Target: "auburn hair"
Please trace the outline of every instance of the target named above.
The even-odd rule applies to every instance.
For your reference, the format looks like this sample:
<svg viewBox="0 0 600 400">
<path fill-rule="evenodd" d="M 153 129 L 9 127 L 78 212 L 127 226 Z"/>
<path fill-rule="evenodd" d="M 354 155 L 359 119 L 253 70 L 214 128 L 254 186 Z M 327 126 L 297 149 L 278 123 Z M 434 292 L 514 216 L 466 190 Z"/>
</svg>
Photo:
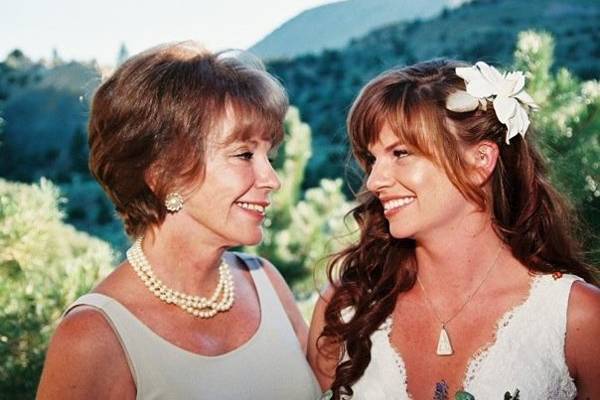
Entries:
<svg viewBox="0 0 600 400">
<path fill-rule="evenodd" d="M 506 126 L 499 122 L 492 107 L 459 113 L 450 111 L 444 106 L 448 95 L 458 90 L 465 90 L 464 80 L 456 75 L 455 69 L 468 64 L 450 60 L 434 60 L 386 72 L 369 82 L 354 101 L 347 120 L 347 126 L 353 154 L 367 175 L 371 172 L 369 147 L 377 141 L 381 130 L 386 124 L 406 144 L 442 167 L 451 181 L 466 198 L 491 213 L 494 230 L 516 258 L 531 271 L 537 273 L 571 272 L 590 282 L 596 283 L 589 267 L 584 263 L 580 245 L 573 230 L 575 220 L 570 205 L 547 181 L 544 162 L 534 143 L 534 133 L 531 128 L 525 138 L 518 136 L 512 139 L 509 145 L 505 144 Z M 322 356 L 331 357 L 328 345 L 335 344 L 341 348 L 340 360 L 346 356 L 337 366 L 332 387 L 334 399 L 353 394 L 351 386 L 362 376 L 371 359 L 371 335 L 393 311 L 399 293 L 410 290 L 415 283 L 418 267 L 415 260 L 415 242 L 410 239 L 397 239 L 391 236 L 381 203 L 374 195 L 365 190 L 364 186 L 358 196 L 358 205 L 350 212 L 359 225 L 360 235 L 358 242 L 336 254 L 329 264 L 328 273 L 333 292 L 325 310 L 325 325 L 317 343 Z M 460 150 L 484 140 L 498 144 L 499 156 L 491 178 L 492 196 L 486 195 L 485 189 L 467 179 L 468 168 Z M 353 309 L 352 318 L 342 318 L 342 311 Z"/>
<path fill-rule="evenodd" d="M 164 201 L 168 193 L 174 190 L 180 191 L 203 175 L 207 139 L 221 134 L 227 122 L 226 142 L 246 139 L 257 132 L 277 146 L 283 138 L 283 120 L 289 103 L 283 87 L 264 68 L 259 60 L 244 52 L 212 53 L 191 42 L 158 46 L 134 56 L 119 67 L 97 90 L 93 98 L 89 122 L 90 170 L 111 199 L 124 222 L 126 232 L 131 236 L 140 236 L 152 224 L 161 224 L 167 214 Z"/>
</svg>

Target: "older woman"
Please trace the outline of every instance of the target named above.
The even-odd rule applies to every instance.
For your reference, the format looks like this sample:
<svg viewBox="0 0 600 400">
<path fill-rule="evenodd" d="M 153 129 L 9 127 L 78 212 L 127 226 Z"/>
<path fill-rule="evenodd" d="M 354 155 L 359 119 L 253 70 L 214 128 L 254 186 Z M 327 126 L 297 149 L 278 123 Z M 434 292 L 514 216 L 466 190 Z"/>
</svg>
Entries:
<svg viewBox="0 0 600 400">
<path fill-rule="evenodd" d="M 309 341 L 309 356 L 323 389 L 331 388 L 333 397 L 371 400 L 446 399 L 524 399 L 555 400 L 600 398 L 600 318 L 600 294 L 590 270 L 581 260 L 577 242 L 570 233 L 571 221 L 566 204 L 545 178 L 542 160 L 532 141 L 527 112 L 536 105 L 523 89 L 524 77 L 520 72 L 504 75 L 481 61 L 473 66 L 442 59 L 387 72 L 368 83 L 356 100 L 348 118 L 349 133 L 354 153 L 367 174 L 366 185 L 354 214 L 361 228 L 360 241 L 342 252 L 334 263 L 340 273 L 316 308 Z"/>
<path fill-rule="evenodd" d="M 131 58 L 100 86 L 94 97 L 89 125 L 90 169 L 114 203 L 134 243 L 127 253 L 127 259 L 93 290 L 69 307 L 51 342 L 38 392 L 38 399 L 255 399 L 260 398 L 315 399 L 320 392 L 304 355 L 307 330 L 289 289 L 269 261 L 226 250 L 232 247 L 260 243 L 262 227 L 271 192 L 281 185 L 267 157 L 281 141 L 287 100 L 282 87 L 258 65 L 247 63 L 234 55 L 212 54 L 190 43 L 158 47 Z"/>
</svg>

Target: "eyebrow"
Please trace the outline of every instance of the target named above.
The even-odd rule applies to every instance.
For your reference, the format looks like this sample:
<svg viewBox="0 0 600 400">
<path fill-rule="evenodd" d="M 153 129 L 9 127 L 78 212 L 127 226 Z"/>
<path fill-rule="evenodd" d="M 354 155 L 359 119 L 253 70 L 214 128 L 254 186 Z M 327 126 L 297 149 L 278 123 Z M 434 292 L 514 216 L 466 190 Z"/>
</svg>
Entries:
<svg viewBox="0 0 600 400">
<path fill-rule="evenodd" d="M 245 145 L 249 144 L 254 147 L 258 147 L 260 144 L 261 140 L 251 139 L 238 139 L 227 145 L 226 147 L 232 147 L 236 148 L 238 147 L 242 147 Z M 274 145 L 273 141 L 265 140 L 264 141 L 269 143 L 268 153 L 276 153 L 280 150 L 281 144 Z"/>
<path fill-rule="evenodd" d="M 258 141 L 251 139 L 238 139 L 234 140 L 224 146 L 228 147 L 237 147 L 249 144 L 256 146 L 258 145 Z"/>
<path fill-rule="evenodd" d="M 401 144 L 400 138 L 394 142 L 385 147 L 384 146 L 384 151 L 387 152 L 391 151 L 392 150 L 397 146 Z"/>
</svg>

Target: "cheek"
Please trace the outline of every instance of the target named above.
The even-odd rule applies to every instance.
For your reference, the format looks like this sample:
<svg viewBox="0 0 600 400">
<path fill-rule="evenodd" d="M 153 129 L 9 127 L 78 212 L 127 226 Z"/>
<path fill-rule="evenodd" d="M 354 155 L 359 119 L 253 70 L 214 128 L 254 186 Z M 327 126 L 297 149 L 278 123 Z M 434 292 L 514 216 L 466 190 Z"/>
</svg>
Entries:
<svg viewBox="0 0 600 400">
<path fill-rule="evenodd" d="M 413 187 L 422 189 L 427 187 L 433 183 L 430 177 L 428 180 L 428 174 L 426 170 L 422 169 L 414 169 L 411 174 L 406 177 L 407 181 L 412 183 Z"/>
<path fill-rule="evenodd" d="M 214 203 L 222 202 L 227 200 L 231 201 L 233 197 L 237 198 L 245 193 L 251 188 L 253 183 L 252 174 L 248 169 L 240 169 L 236 170 L 223 170 L 220 174 L 211 177 L 211 179 L 206 182 L 210 199 Z"/>
<path fill-rule="evenodd" d="M 395 173 L 395 179 L 409 190 L 418 196 L 422 193 L 424 196 L 424 190 L 430 189 L 433 185 L 433 178 L 426 168 L 396 168 Z"/>
</svg>

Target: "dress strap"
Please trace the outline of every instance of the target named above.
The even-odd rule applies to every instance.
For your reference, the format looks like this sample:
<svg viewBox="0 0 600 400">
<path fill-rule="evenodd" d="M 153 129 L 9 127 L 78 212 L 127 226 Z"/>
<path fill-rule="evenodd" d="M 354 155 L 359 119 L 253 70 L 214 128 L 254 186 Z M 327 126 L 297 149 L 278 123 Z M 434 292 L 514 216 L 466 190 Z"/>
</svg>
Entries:
<svg viewBox="0 0 600 400">
<path fill-rule="evenodd" d="M 78 299 L 63 313 L 63 317 L 72 310 L 77 307 L 86 306 L 92 307 L 97 310 L 102 314 L 113 330 L 120 343 L 127 360 L 132 376 L 137 387 L 139 388 L 142 382 L 139 381 L 140 377 L 145 376 L 142 372 L 145 364 L 144 355 L 147 351 L 149 342 L 153 339 L 152 335 L 144 335 L 150 329 L 136 318 L 133 314 L 117 301 L 105 295 L 98 293 L 90 293 L 82 296 Z"/>
<path fill-rule="evenodd" d="M 251 274 L 258 293 L 261 309 L 261 324 L 263 323 L 270 328 L 264 330 L 267 332 L 281 332 L 280 329 L 289 329 L 294 334 L 293 327 L 274 287 L 264 268 L 261 258 L 253 255 L 235 252 L 234 254 L 240 258 L 247 266 Z"/>
</svg>

